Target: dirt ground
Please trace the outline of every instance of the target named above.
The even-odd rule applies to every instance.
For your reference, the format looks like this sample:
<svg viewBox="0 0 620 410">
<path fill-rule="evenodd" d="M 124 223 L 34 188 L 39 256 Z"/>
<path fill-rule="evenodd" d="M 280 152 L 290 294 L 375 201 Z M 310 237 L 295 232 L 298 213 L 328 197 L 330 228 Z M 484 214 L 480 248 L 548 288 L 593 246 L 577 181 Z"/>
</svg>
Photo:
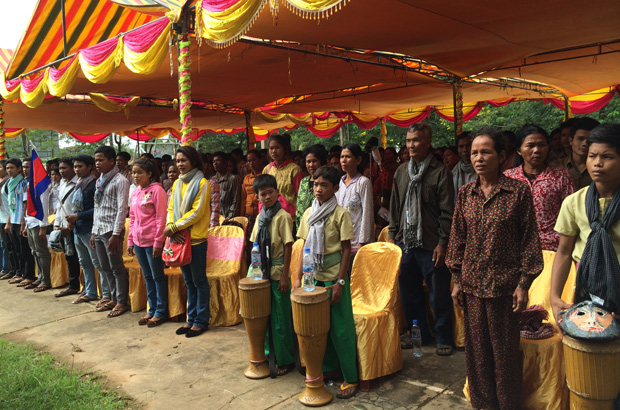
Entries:
<svg viewBox="0 0 620 410">
<path fill-rule="evenodd" d="M 296 409 L 306 408 L 296 400 L 304 385 L 303 377 L 296 371 L 275 379 L 249 380 L 242 373 L 249 358 L 249 345 L 243 324 L 226 328 L 212 328 L 203 335 L 190 339 L 173 333 L 180 323 L 167 323 L 152 329 L 136 324 L 143 312 L 126 314 L 117 318 L 107 318 L 106 314 L 95 312 L 94 303 L 75 305 L 71 303 L 74 297 L 54 298 L 55 290 L 37 294 L 0 281 L 0 336 L 13 342 L 33 344 L 57 357 L 82 372 L 92 372 L 106 376 L 110 386 L 135 399 L 140 406 L 148 410 L 201 409 Z M 335 400 L 325 408 L 361 409 L 465 409 L 470 407 L 463 397 L 462 389 L 465 379 L 464 353 L 456 352 L 452 357 L 439 357 L 434 354 L 434 348 L 424 348 L 424 358 L 414 358 L 409 350 L 404 350 L 404 369 L 398 373 L 371 382 L 371 392 L 361 392 L 349 400 Z M 338 387 L 336 383 L 327 387 L 335 393 Z"/>
</svg>

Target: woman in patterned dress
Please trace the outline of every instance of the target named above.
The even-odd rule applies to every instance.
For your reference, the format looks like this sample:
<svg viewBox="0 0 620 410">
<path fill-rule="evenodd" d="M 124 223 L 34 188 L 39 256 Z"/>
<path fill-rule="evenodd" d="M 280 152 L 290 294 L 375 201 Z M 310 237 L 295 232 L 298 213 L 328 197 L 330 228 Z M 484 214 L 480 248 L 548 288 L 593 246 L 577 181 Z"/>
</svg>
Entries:
<svg viewBox="0 0 620 410">
<path fill-rule="evenodd" d="M 272 135 L 269 139 L 269 154 L 272 160 L 263 170 L 263 174 L 268 174 L 273 175 L 276 179 L 280 195 L 278 199 L 285 211 L 289 212 L 292 218 L 296 217 L 297 194 L 303 175 L 301 168 L 291 159 L 292 154 L 291 147 L 291 138 L 289 134 L 284 134 L 280 135 Z"/>
<path fill-rule="evenodd" d="M 312 204 L 315 197 L 313 188 L 314 184 L 313 174 L 319 167 L 327 164 L 327 152 L 323 146 L 317 144 L 310 147 L 303 151 L 302 155 L 304 159 L 306 168 L 309 175 L 305 177 L 301 180 L 297 196 L 296 216 L 295 221 L 295 227 L 299 227 L 304 213 Z"/>
<path fill-rule="evenodd" d="M 509 178 L 500 173 L 501 166 L 506 157 L 503 138 L 497 130 L 486 128 L 476 132 L 472 143 L 471 160 L 478 178 L 460 189 L 453 220 L 446 262 L 452 273 L 454 285 L 452 295 L 455 304 L 463 309 L 465 325 L 465 352 L 471 404 L 475 409 L 519 409 L 522 377 L 519 360 L 519 346 L 520 336 L 519 317 L 526 306 L 529 287 L 543 267 L 543 260 L 531 191 L 527 183 Z"/>
<path fill-rule="evenodd" d="M 542 249 L 556 252 L 559 242 L 559 233 L 555 232 L 554 227 L 563 201 L 566 197 L 574 192 L 574 186 L 571 176 L 565 168 L 549 165 L 550 139 L 545 130 L 535 125 L 525 125 L 519 132 L 517 136 L 517 153 L 523 158 L 523 164 L 514 168 L 505 171 L 504 173 L 507 177 L 527 182 L 532 192 L 538 228 Z"/>
</svg>

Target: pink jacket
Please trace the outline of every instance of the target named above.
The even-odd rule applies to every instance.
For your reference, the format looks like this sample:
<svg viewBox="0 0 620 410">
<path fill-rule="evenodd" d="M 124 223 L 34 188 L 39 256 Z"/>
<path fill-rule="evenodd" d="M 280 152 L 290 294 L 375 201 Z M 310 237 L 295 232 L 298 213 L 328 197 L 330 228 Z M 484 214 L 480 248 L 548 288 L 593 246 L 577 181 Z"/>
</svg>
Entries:
<svg viewBox="0 0 620 410">
<path fill-rule="evenodd" d="M 129 233 L 128 234 L 128 246 L 132 247 L 134 244 L 141 247 L 148 247 L 163 248 L 164 236 L 163 232 L 166 226 L 167 208 L 167 195 L 160 183 L 153 183 L 145 188 L 136 187 L 131 196 Z"/>
</svg>

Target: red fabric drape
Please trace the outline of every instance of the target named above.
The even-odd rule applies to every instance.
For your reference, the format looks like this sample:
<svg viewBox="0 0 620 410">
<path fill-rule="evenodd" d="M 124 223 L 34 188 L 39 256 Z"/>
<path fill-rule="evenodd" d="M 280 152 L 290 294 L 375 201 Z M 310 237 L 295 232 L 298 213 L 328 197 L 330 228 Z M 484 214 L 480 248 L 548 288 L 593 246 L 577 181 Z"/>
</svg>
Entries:
<svg viewBox="0 0 620 410">
<path fill-rule="evenodd" d="M 69 132 L 68 134 L 72 137 L 79 141 L 86 143 L 95 143 L 100 141 L 104 139 L 110 135 L 109 133 L 105 133 L 89 135 L 83 135 L 75 133 Z"/>
</svg>

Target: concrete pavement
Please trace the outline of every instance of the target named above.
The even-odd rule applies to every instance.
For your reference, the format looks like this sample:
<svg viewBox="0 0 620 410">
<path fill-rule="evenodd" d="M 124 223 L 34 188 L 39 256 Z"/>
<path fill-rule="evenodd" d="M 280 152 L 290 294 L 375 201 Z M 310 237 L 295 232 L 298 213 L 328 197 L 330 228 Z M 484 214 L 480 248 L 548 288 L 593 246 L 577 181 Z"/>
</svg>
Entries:
<svg viewBox="0 0 620 410">
<path fill-rule="evenodd" d="M 152 329 L 136 324 L 143 312 L 125 314 L 117 318 L 107 318 L 106 314 L 94 312 L 94 303 L 75 305 L 71 303 L 74 297 L 54 298 L 57 289 L 36 294 L 0 281 L 0 336 L 13 342 L 34 344 L 81 372 L 91 372 L 105 376 L 108 380 L 108 385 L 135 399 L 140 406 L 149 410 L 200 409 L 298 409 L 306 408 L 295 399 L 303 389 L 303 377 L 296 371 L 279 378 L 255 381 L 245 378 L 242 372 L 249 358 L 249 344 L 243 325 L 226 328 L 212 328 L 201 336 L 190 339 L 173 333 L 181 324 L 169 322 Z M 462 389 L 465 378 L 464 354 L 459 352 L 450 357 L 437 357 L 433 348 L 424 348 L 424 358 L 413 358 L 410 350 L 404 351 L 404 369 L 398 373 L 371 382 L 371 392 L 359 394 L 347 401 L 335 399 L 326 409 L 465 409 L 470 407 L 463 397 Z M 335 393 L 338 388 L 335 384 L 327 387 Z"/>
</svg>

